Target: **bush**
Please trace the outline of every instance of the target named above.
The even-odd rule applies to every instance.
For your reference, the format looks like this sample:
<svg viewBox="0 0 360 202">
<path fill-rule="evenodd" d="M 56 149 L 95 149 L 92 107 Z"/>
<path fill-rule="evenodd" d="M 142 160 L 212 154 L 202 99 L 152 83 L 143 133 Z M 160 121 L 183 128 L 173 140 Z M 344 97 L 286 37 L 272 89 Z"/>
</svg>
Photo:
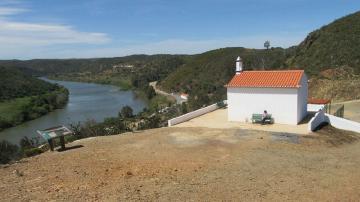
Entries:
<svg viewBox="0 0 360 202">
<path fill-rule="evenodd" d="M 0 164 L 4 164 L 9 162 L 13 159 L 18 157 L 19 155 L 19 149 L 17 145 L 12 144 L 7 141 L 4 140 L 0 142 Z"/>
<path fill-rule="evenodd" d="M 5 128 L 11 127 L 13 125 L 8 121 L 6 120 L 1 117 L 0 118 L 0 130 L 4 129 Z"/>
<path fill-rule="evenodd" d="M 131 107 L 129 106 L 124 106 L 121 110 L 119 114 L 119 117 L 125 118 L 129 118 L 133 117 L 133 111 Z"/>
<path fill-rule="evenodd" d="M 25 157 L 29 157 L 37 155 L 43 153 L 43 150 L 39 148 L 27 148 L 29 149 L 25 149 L 24 148 L 23 153 Z"/>
</svg>

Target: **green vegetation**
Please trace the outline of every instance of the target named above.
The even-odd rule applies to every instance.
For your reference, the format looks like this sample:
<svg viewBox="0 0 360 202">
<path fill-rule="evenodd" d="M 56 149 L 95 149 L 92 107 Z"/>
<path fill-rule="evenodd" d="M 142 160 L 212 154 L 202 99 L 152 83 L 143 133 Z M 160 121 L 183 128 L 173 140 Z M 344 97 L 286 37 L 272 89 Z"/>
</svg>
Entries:
<svg viewBox="0 0 360 202">
<path fill-rule="evenodd" d="M 19 142 L 19 146 L 8 142 L 4 140 L 0 142 L 0 164 L 4 164 L 9 163 L 9 162 L 14 160 L 18 160 L 24 157 L 29 157 L 37 155 L 42 153 L 47 150 L 49 149 L 46 147 L 39 148 L 39 140 L 38 138 L 34 138 L 30 139 L 26 137 L 25 137 Z"/>
<path fill-rule="evenodd" d="M 0 130 L 17 125 L 25 121 L 32 120 L 49 112 L 62 107 L 67 103 L 68 97 L 68 91 L 64 88 L 58 85 L 49 83 L 44 81 L 27 75 L 21 70 L 17 68 L 1 67 L 0 68 Z"/>
<path fill-rule="evenodd" d="M 124 118 L 129 118 L 133 117 L 133 111 L 131 107 L 130 106 L 127 106 L 123 107 L 119 113 L 119 117 Z"/>
<path fill-rule="evenodd" d="M 62 108 L 67 102 L 68 98 L 68 90 L 62 87 L 58 87 L 58 89 L 47 93 L 35 96 L 31 96 L 22 98 L 17 98 L 0 102 L 0 130 L 20 124 L 26 121 L 34 119 L 46 114 L 56 109 Z"/>
<path fill-rule="evenodd" d="M 3 140 L 4 141 L 0 141 L 0 164 L 4 164 L 7 163 L 12 160 L 17 158 L 18 157 L 18 153 L 19 149 L 17 145 L 15 145 Z"/>
<path fill-rule="evenodd" d="M 272 48 L 268 50 L 261 50 L 241 48 L 222 48 L 194 56 L 191 60 L 184 65 L 178 68 L 165 79 L 160 82 L 161 88 L 169 92 L 185 92 L 190 94 L 189 103 L 190 111 L 221 100 L 226 99 L 226 88 L 223 87 L 231 78 L 234 74 L 236 57 L 240 55 L 243 59 L 246 70 L 273 69 L 284 67 L 283 63 L 287 56 L 292 52 L 285 49 L 279 48 Z"/>
<path fill-rule="evenodd" d="M 155 128 L 162 127 L 167 125 L 167 120 L 173 117 L 177 116 L 181 114 L 181 105 L 174 105 L 170 107 L 169 106 L 168 110 L 161 112 L 152 112 L 146 109 L 139 114 L 133 115 L 131 107 L 127 106 L 123 107 L 120 111 L 118 117 L 105 118 L 103 122 L 98 123 L 92 120 L 87 121 L 83 123 L 77 123 L 71 125 L 71 129 L 74 133 L 75 139 L 79 139 L 84 138 L 97 136 L 116 135 L 126 132 Z"/>
<path fill-rule="evenodd" d="M 360 43 L 360 12 L 355 13 L 341 18 L 309 34 L 306 38 L 296 49 L 293 55 L 287 59 L 287 64 L 290 66 L 305 68 L 310 75 L 316 75 L 325 70 L 342 67 L 349 67 L 353 69 L 356 74 L 360 74 L 360 53 L 359 49 Z"/>
<path fill-rule="evenodd" d="M 276 48 L 271 48 L 263 50 L 248 49 L 242 48 L 227 48 L 210 51 L 193 57 L 189 62 L 178 68 L 165 79 L 160 82 L 161 87 L 165 90 L 171 92 L 186 92 L 190 94 L 189 102 L 189 106 L 191 110 L 198 108 L 204 105 L 225 99 L 226 95 L 226 90 L 223 86 L 229 81 L 234 74 L 235 64 L 235 60 L 238 55 L 243 58 L 245 70 L 290 69 L 305 69 L 310 79 L 310 97 L 325 98 L 333 99 L 333 101 L 340 101 L 360 98 L 360 53 L 359 49 L 360 45 L 360 11 L 356 13 L 346 16 L 309 34 L 309 35 L 299 46 L 286 49 Z M 263 44 L 267 48 L 271 44 Z"/>
<path fill-rule="evenodd" d="M 0 67 L 0 102 L 6 100 L 22 97 L 37 95 L 43 94 L 54 90 L 58 89 L 58 86 L 30 76 L 24 73 L 24 72 L 17 68 L 4 67 Z"/>
</svg>

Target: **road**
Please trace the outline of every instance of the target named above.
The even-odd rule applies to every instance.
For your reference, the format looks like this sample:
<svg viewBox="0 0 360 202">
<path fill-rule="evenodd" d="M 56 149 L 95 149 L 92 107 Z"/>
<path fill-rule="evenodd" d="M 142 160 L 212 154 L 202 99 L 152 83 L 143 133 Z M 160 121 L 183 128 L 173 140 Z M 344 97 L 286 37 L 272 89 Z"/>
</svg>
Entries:
<svg viewBox="0 0 360 202">
<path fill-rule="evenodd" d="M 187 101 L 188 100 L 186 100 L 182 98 L 181 98 L 179 94 L 169 93 L 168 93 L 157 88 L 156 83 L 157 85 L 157 81 L 153 81 L 155 82 L 150 82 L 149 85 L 153 87 L 156 93 L 159 94 L 169 97 L 174 98 L 176 100 L 177 104 L 180 104 Z"/>
</svg>

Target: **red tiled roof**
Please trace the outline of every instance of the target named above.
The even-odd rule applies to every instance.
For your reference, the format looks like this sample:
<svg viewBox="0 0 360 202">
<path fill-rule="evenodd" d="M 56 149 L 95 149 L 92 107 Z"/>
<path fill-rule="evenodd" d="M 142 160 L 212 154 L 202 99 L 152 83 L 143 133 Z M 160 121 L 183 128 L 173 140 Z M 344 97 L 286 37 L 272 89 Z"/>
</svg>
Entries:
<svg viewBox="0 0 360 202">
<path fill-rule="evenodd" d="M 246 87 L 267 88 L 299 88 L 301 84 L 301 79 L 304 73 L 304 70 L 280 70 L 278 71 L 244 71 L 239 74 L 236 74 L 226 86 L 227 87 Z"/>
<path fill-rule="evenodd" d="M 308 104 L 327 104 L 331 102 L 331 100 L 329 99 L 321 99 L 309 98 L 308 100 Z"/>
</svg>

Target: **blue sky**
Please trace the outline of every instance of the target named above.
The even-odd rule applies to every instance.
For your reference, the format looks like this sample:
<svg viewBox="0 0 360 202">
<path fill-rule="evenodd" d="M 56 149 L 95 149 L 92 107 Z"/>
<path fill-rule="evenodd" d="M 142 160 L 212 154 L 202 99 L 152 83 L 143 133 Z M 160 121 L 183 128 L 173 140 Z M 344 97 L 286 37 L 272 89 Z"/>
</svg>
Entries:
<svg viewBox="0 0 360 202">
<path fill-rule="evenodd" d="M 110 57 L 134 54 L 155 54 L 159 53 L 182 54 L 200 53 L 209 50 L 223 47 L 238 46 L 253 48 L 263 48 L 264 40 L 270 40 L 272 46 L 288 47 L 297 44 L 303 40 L 308 33 L 340 17 L 360 10 L 360 0 L 210 0 L 68 0 L 0 0 L 0 59 L 64 58 Z"/>
</svg>

